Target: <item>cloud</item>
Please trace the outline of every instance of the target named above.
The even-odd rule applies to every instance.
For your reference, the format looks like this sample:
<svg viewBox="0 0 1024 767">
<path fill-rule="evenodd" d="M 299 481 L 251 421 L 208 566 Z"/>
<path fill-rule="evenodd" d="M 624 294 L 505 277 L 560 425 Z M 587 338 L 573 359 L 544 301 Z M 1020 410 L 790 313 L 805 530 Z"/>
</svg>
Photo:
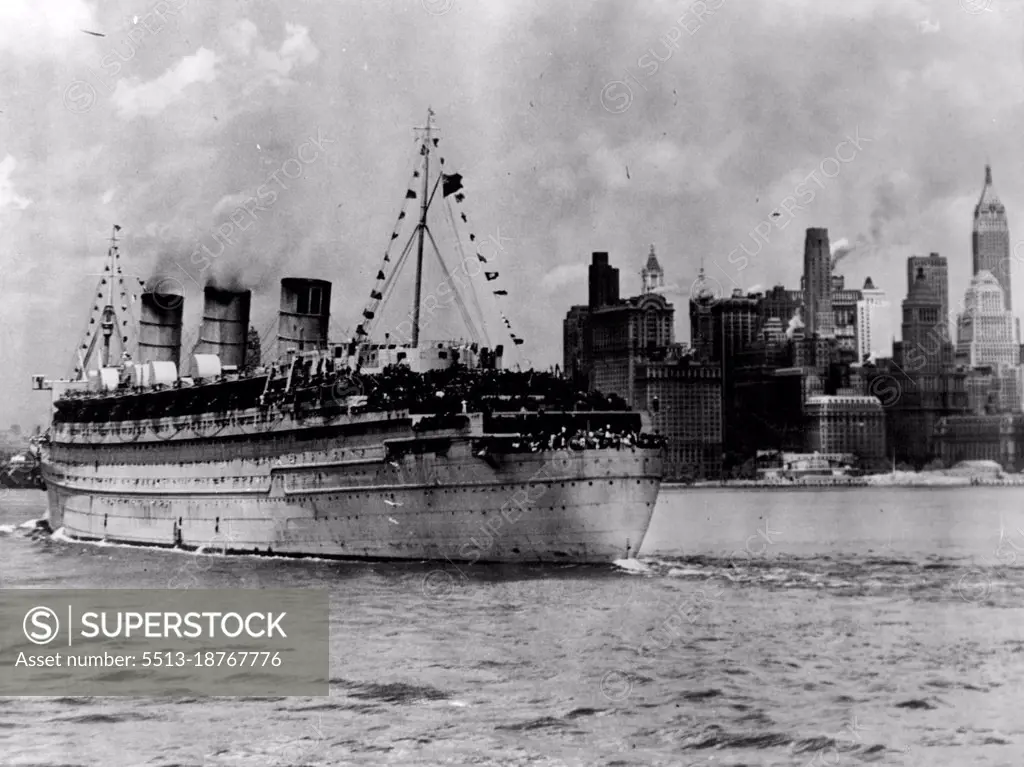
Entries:
<svg viewBox="0 0 1024 767">
<path fill-rule="evenodd" d="M 258 27 L 250 19 L 242 19 L 226 29 L 221 36 L 231 52 L 236 56 L 245 57 L 249 56 L 259 35 Z"/>
<path fill-rule="evenodd" d="M 91 6 L 84 0 L 4 0 L 0 4 L 0 54 L 9 54 L 22 59 L 36 60 L 73 55 L 77 48 L 68 44 L 73 40 L 84 37 L 81 28 L 95 30 L 97 22 Z"/>
<path fill-rule="evenodd" d="M 588 276 L 588 263 L 562 265 L 550 270 L 542 279 L 540 284 L 543 291 L 552 293 L 574 285 L 586 284 Z"/>
<path fill-rule="evenodd" d="M 224 195 L 212 208 L 211 215 L 216 219 L 220 217 L 224 214 L 233 212 L 253 195 L 244 191 L 237 193 Z"/>
<path fill-rule="evenodd" d="M 168 107 L 184 97 L 184 92 L 187 87 L 196 83 L 212 83 L 216 77 L 215 68 L 218 58 L 214 51 L 201 47 L 194 55 L 184 57 L 179 63 L 154 80 L 143 82 L 136 78 L 119 81 L 113 95 L 120 116 L 129 119 L 139 116 L 151 117 L 161 113 Z"/>
<path fill-rule="evenodd" d="M 9 207 L 22 211 L 32 204 L 32 200 L 19 195 L 14 189 L 13 181 L 11 177 L 18 164 L 14 157 L 8 154 L 0 164 L 0 210 Z"/>
<path fill-rule="evenodd" d="M 171 105 L 186 99 L 186 88 L 197 83 L 210 84 L 217 80 L 222 83 L 219 91 L 214 91 L 216 98 L 195 99 L 197 104 L 206 102 L 216 104 L 216 110 L 205 109 L 201 119 L 191 121 L 187 128 L 191 135 L 218 129 L 214 123 L 243 111 L 252 105 L 239 103 L 238 96 L 247 97 L 266 86 L 282 89 L 294 84 L 290 76 L 297 68 L 310 65 L 319 58 L 320 52 L 311 40 L 308 28 L 302 25 L 285 23 L 285 39 L 276 51 L 259 46 L 260 33 L 257 25 L 249 19 L 241 19 L 221 33 L 219 42 L 225 47 L 226 53 L 218 54 L 206 47 L 200 47 L 194 55 L 184 57 L 178 64 L 152 80 L 144 81 L 137 77 L 118 82 L 113 94 L 113 99 L 121 117 L 129 119 L 139 116 L 152 117 L 162 113 Z M 204 112 L 219 111 L 216 122 Z"/>
<path fill-rule="evenodd" d="M 253 77 L 244 85 L 247 93 L 262 85 L 267 84 L 282 87 L 292 84 L 289 76 L 294 69 L 311 64 L 319 58 L 320 52 L 310 39 L 309 30 L 306 26 L 288 23 L 285 27 L 286 37 L 277 51 L 257 47 L 255 52 Z"/>
</svg>

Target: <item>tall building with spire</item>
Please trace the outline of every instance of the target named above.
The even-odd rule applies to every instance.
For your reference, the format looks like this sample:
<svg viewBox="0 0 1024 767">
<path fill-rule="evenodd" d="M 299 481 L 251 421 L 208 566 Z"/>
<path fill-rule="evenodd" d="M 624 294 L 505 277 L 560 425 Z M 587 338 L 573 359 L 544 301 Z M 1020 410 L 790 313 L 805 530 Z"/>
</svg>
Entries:
<svg viewBox="0 0 1024 767">
<path fill-rule="evenodd" d="M 973 260 L 973 274 L 977 275 L 983 271 L 988 271 L 995 277 L 1002 289 L 1006 310 L 1012 312 L 1012 300 L 1010 266 L 1010 248 L 1009 231 L 1005 208 L 994 189 L 992 179 L 991 166 L 985 165 L 985 183 L 978 203 L 975 209 L 972 240 Z"/>
<path fill-rule="evenodd" d="M 714 340 L 715 320 L 712 313 L 713 306 L 718 302 L 718 297 L 706 278 L 702 259 L 698 277 L 691 287 L 691 296 L 689 304 L 691 347 L 699 360 L 706 361 L 714 359 Z"/>
<path fill-rule="evenodd" d="M 643 287 L 641 291 L 645 294 L 655 292 L 664 288 L 664 272 L 656 257 L 654 245 L 651 243 L 649 254 L 645 265 L 641 273 Z"/>
</svg>

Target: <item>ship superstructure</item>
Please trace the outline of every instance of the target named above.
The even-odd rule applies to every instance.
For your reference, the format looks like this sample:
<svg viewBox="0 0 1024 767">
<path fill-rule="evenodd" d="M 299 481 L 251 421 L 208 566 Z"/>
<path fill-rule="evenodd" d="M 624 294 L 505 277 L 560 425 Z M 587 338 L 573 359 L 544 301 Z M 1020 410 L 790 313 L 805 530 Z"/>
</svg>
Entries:
<svg viewBox="0 0 1024 767">
<path fill-rule="evenodd" d="M 114 286 L 123 284 L 114 230 L 105 277 L 110 287 L 100 322 L 84 343 L 71 379 L 53 382 L 35 375 L 36 388 L 53 390 L 55 415 L 42 449 L 51 527 L 73 538 L 277 555 L 501 561 L 601 562 L 631 556 L 639 549 L 654 509 L 663 470 L 660 439 L 643 433 L 641 413 L 628 411 L 620 399 L 574 390 L 569 382 L 551 373 L 504 370 L 502 345 L 421 340 L 419 311 L 424 250 L 428 243 L 442 258 L 428 226 L 428 212 L 439 188 L 453 177 L 439 174 L 431 188 L 430 155 L 437 142 L 429 121 L 419 143 L 423 184 L 419 220 L 391 275 L 382 271 L 355 336 L 333 343 L 328 340 L 332 285 L 323 279 L 281 279 L 276 360 L 261 366 L 246 364 L 251 292 L 208 286 L 204 292 L 203 320 L 196 345 L 187 356 L 182 351 L 183 296 L 151 289 L 141 295 L 134 357 L 124 314 L 115 312 Z M 416 301 L 410 342 L 371 341 L 372 323 L 405 258 L 416 251 Z M 115 365 L 117 342 L 125 347 Z"/>
</svg>

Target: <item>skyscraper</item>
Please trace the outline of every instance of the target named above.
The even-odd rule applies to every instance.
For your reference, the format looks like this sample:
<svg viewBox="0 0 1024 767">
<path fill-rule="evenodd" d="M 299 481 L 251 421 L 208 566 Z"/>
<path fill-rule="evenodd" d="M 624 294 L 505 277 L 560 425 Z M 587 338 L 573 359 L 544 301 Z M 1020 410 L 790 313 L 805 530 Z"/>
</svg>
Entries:
<svg viewBox="0 0 1024 767">
<path fill-rule="evenodd" d="M 692 286 L 689 306 L 691 345 L 698 359 L 702 361 L 714 359 L 713 347 L 715 332 L 715 321 L 711 311 L 717 302 L 718 298 L 708 282 L 702 265 L 697 279 Z"/>
<path fill-rule="evenodd" d="M 948 319 L 942 315 L 942 301 L 931 278 L 940 270 L 945 275 L 946 259 L 933 254 L 938 263 L 933 264 L 937 269 L 931 276 L 924 266 L 918 266 L 912 278 L 908 273 L 908 297 L 903 301 L 902 342 L 893 353 L 898 365 L 909 374 L 918 374 L 930 376 L 940 375 L 944 367 L 952 363 L 953 350 L 948 338 Z M 910 262 L 920 257 L 910 257 Z"/>
<path fill-rule="evenodd" d="M 1009 231 L 1005 208 L 994 190 L 990 165 L 986 165 L 985 183 L 978 204 L 975 209 L 972 240 L 973 256 L 973 273 L 976 275 L 983 271 L 988 271 L 993 275 L 1002 287 L 1006 310 L 1012 311 L 1012 300 L 1010 270 L 1010 252 Z"/>
<path fill-rule="evenodd" d="M 857 360 L 861 361 L 872 355 L 880 357 L 886 356 L 883 350 L 885 343 L 891 340 L 885 332 L 883 311 L 889 306 L 885 291 L 875 287 L 869 276 L 860 292 L 862 298 L 857 301 L 857 321 L 856 326 Z"/>
<path fill-rule="evenodd" d="M 804 259 L 805 301 L 806 310 L 805 315 L 806 335 L 818 334 L 823 337 L 834 335 L 834 320 L 832 306 L 831 254 L 829 245 L 828 230 L 821 228 L 810 228 L 806 231 Z"/>
<path fill-rule="evenodd" d="M 604 306 L 614 305 L 619 302 L 619 269 L 610 266 L 608 252 L 593 252 L 591 265 L 589 267 L 589 309 L 595 310 Z"/>
<path fill-rule="evenodd" d="M 1019 346 L 1016 342 L 1012 315 L 1004 309 L 1005 296 L 997 279 L 987 271 L 983 270 L 974 276 L 966 293 L 964 305 L 965 310 L 958 320 L 957 360 L 970 367 L 977 367 L 1001 365 L 1016 366 L 1019 361 Z"/>
<path fill-rule="evenodd" d="M 991 386 L 1001 411 L 1019 410 L 1021 405 L 1021 369 L 1019 365 L 1020 348 L 1016 336 L 1012 314 L 1004 308 L 1004 296 L 1000 284 L 990 272 L 982 270 L 972 280 L 965 297 L 963 314 L 959 317 L 956 353 L 957 361 L 971 368 L 990 368 L 994 377 Z"/>
<path fill-rule="evenodd" d="M 907 272 L 908 292 L 915 283 L 919 275 L 923 275 L 925 287 L 933 293 L 939 302 L 939 314 L 943 319 L 945 331 L 947 337 L 950 318 L 948 314 L 948 261 L 937 252 L 933 252 L 928 256 L 912 256 L 907 259 Z"/>
<path fill-rule="evenodd" d="M 948 304 L 948 297 L 941 292 L 946 284 L 947 260 L 934 252 L 927 258 L 915 256 L 908 259 L 908 290 L 906 299 L 902 303 L 902 341 L 894 343 L 891 367 L 887 375 L 896 380 L 890 382 L 896 389 L 896 398 L 887 408 L 888 444 L 895 449 L 897 458 L 921 466 L 939 455 L 934 430 L 940 419 L 966 410 L 965 374 L 954 369 L 953 345 L 949 338 L 949 324 L 941 309 Z"/>
</svg>

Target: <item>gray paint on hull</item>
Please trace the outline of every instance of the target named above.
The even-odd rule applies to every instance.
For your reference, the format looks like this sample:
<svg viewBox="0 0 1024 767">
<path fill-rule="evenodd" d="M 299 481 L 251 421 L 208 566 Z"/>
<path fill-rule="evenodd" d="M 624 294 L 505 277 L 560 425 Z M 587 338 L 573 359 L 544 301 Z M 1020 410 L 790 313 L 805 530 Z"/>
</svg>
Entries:
<svg viewBox="0 0 1024 767">
<path fill-rule="evenodd" d="M 280 460 L 162 465 L 81 466 L 47 465 L 51 528 L 63 527 L 67 536 L 140 544 L 325 557 L 518 562 L 605 562 L 637 553 L 649 524 L 660 486 L 662 458 L 659 451 L 610 449 L 502 455 L 494 466 L 472 454 L 469 440 L 455 440 L 446 455 L 407 455 L 396 461 L 385 460 L 383 448 L 349 461 L 336 450 L 313 452 Z"/>
</svg>

